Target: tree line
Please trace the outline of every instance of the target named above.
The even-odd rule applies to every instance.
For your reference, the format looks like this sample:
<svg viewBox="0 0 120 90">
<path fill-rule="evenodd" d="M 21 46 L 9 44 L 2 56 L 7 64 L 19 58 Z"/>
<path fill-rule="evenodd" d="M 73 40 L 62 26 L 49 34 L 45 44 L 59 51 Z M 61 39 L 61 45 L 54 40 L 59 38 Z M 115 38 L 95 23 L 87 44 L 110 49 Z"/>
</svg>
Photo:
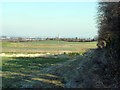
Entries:
<svg viewBox="0 0 120 90">
<path fill-rule="evenodd" d="M 97 38 L 89 39 L 91 38 L 86 39 L 76 38 L 78 37 L 74 38 L 46 38 L 46 40 L 55 40 L 60 41 L 73 42 L 90 42 L 97 41 Z"/>
</svg>

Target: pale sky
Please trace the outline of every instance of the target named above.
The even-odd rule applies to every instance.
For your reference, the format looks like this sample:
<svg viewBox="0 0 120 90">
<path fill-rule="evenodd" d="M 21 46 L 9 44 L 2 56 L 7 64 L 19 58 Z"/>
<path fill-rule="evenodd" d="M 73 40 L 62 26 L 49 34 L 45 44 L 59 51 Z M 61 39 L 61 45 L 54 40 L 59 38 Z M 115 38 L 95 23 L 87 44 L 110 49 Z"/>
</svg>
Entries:
<svg viewBox="0 0 120 90">
<path fill-rule="evenodd" d="M 98 0 L 1 0 L 1 2 L 97 2 Z M 104 0 L 104 1 L 108 1 L 108 0 Z M 109 1 L 110 1 L 110 0 Z M 115 1 L 115 0 L 114 0 Z"/>
<path fill-rule="evenodd" d="M 97 3 L 95 2 L 3 2 L 2 5 L 2 33 L 3 35 L 12 36 L 17 36 L 36 37 L 56 37 L 59 33 L 60 37 L 82 37 L 91 38 L 97 35 L 96 19 L 97 9 Z"/>
</svg>

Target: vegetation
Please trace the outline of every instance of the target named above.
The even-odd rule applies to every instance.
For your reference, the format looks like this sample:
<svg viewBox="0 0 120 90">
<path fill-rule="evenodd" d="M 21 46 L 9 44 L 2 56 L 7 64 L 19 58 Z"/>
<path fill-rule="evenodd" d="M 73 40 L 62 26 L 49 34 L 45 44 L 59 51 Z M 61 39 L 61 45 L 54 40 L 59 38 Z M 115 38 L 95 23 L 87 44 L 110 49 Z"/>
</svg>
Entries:
<svg viewBox="0 0 120 90">
<path fill-rule="evenodd" d="M 63 52 L 64 55 L 68 55 L 70 57 L 65 57 L 63 58 L 59 56 L 49 57 L 3 57 L 2 60 L 2 69 L 3 73 L 2 80 L 3 78 L 3 83 L 2 87 L 5 88 L 43 88 L 49 88 L 54 87 L 56 88 L 71 87 L 66 85 L 70 83 L 71 82 L 67 82 L 69 79 L 69 81 L 73 80 L 72 78 L 70 79 L 71 76 L 68 76 L 70 73 L 67 72 L 70 71 L 74 73 L 72 75 L 74 76 L 77 78 L 75 80 L 77 79 L 78 75 L 76 76 L 75 75 L 77 74 L 72 71 L 72 69 L 75 70 L 78 66 L 79 63 L 85 60 L 86 61 L 87 59 L 87 58 L 85 59 L 83 53 L 81 52 L 72 52 L 66 53 L 68 52 Z M 56 41 L 42 41 L 40 42 L 21 42 L 17 43 L 9 42 L 4 42 L 2 43 L 3 47 L 8 47 L 6 48 L 13 47 L 20 48 L 21 50 L 21 47 L 26 47 L 27 44 L 29 47 L 29 48 L 45 46 L 54 46 L 54 47 L 58 45 L 58 42 Z M 78 49 L 81 45 L 82 49 L 83 49 L 84 46 L 87 50 L 88 48 L 88 46 L 96 48 L 95 47 L 97 46 L 95 46 L 97 42 L 64 42 L 60 41 L 59 44 L 65 46 L 65 45 L 70 48 L 73 47 Z M 12 52 L 7 50 L 8 51 L 4 53 L 9 53 L 13 54 L 18 53 L 23 53 L 21 52 L 13 52 L 13 49 Z M 82 54 L 83 56 L 78 59 L 75 59 Z M 31 53 L 31 52 L 23 52 L 26 53 Z M 33 52 L 32 53 L 36 53 L 37 52 Z M 68 66 L 72 66 L 71 68 Z M 67 76 L 63 76 L 66 75 L 68 75 Z M 76 58 L 75 56 L 76 54 Z M 77 46 L 79 47 L 76 47 Z M 4 51 L 4 48 L 3 49 Z"/>
<path fill-rule="evenodd" d="M 97 55 L 94 50 L 90 50 L 88 53 L 87 51 L 85 55 L 81 57 L 71 58 L 39 58 L 41 57 L 36 58 L 32 58 L 28 57 L 24 58 L 20 57 L 15 57 L 9 58 L 3 57 L 2 62 L 3 60 L 3 84 L 3 88 L 92 88 L 90 87 L 95 88 L 104 87 L 104 85 L 101 80 L 100 76 L 95 73 L 99 70 L 98 65 L 99 64 L 93 64 L 96 62 L 97 56 Z"/>
<path fill-rule="evenodd" d="M 49 74 L 41 74 L 42 70 L 43 70 L 51 66 L 55 66 L 61 63 L 69 60 L 69 58 L 55 58 L 35 57 L 33 58 L 29 57 L 3 57 L 2 60 L 2 69 L 3 73 L 2 80 L 2 87 L 5 88 L 25 88 L 29 87 L 27 88 L 33 87 L 31 88 L 44 87 L 62 87 L 62 83 L 61 81 L 62 79 L 57 76 Z M 40 81 L 34 80 L 37 78 L 41 78 L 41 80 Z"/>
<path fill-rule="evenodd" d="M 103 58 L 102 58 L 98 61 L 99 63 L 99 67 L 101 68 L 100 71 L 101 69 L 102 78 L 104 81 L 103 83 L 107 84 L 105 85 L 107 86 L 112 85 L 114 82 L 114 85 L 112 87 L 120 88 L 120 2 L 100 2 L 99 4 L 98 19 L 99 23 L 98 24 L 99 29 L 98 44 L 99 49 L 102 49 L 98 51 L 101 52 L 101 57 L 105 57 Z"/>
<path fill-rule="evenodd" d="M 95 50 L 91 50 L 87 52 L 86 53 L 84 56 L 76 58 L 72 60 L 70 60 L 61 64 L 57 65 L 58 66 L 53 66 L 43 71 L 45 72 L 42 73 L 46 73 L 60 76 L 60 77 L 64 78 L 64 88 L 104 88 L 102 87 L 107 88 L 104 84 L 101 79 L 101 75 L 97 73 L 101 70 L 98 69 L 100 69 L 98 63 L 97 65 L 96 61 L 98 58 L 99 53 Z"/>
<path fill-rule="evenodd" d="M 64 53 L 66 52 L 63 53 L 70 56 L 71 55 L 83 55 L 85 53 L 77 52 L 76 52 Z"/>
<path fill-rule="evenodd" d="M 120 46 L 120 14 L 119 16 L 120 10 L 120 2 L 101 2 L 99 3 L 98 18 L 98 26 L 99 30 L 98 35 L 99 33 L 98 39 L 98 48 L 97 50 L 95 45 L 97 42 L 70 42 L 47 40 L 49 41 L 31 42 L 22 42 L 16 43 L 10 42 L 12 43 L 4 42 L 2 43 L 3 47 L 3 52 L 35 52 L 47 51 L 47 52 L 51 51 L 55 51 L 59 49 L 61 52 L 62 50 L 64 54 L 66 54 L 70 56 L 75 55 L 77 56 L 73 58 L 73 57 L 62 58 L 54 57 L 46 58 L 40 57 L 36 58 L 36 57 L 32 58 L 28 57 L 24 58 L 21 57 L 3 58 L 3 87 L 9 87 L 30 88 L 41 88 L 39 87 L 46 88 L 52 87 L 71 88 L 120 88 Z M 68 53 L 64 51 L 72 51 Z M 88 49 L 96 49 L 94 50 L 89 50 Z M 87 52 L 83 54 L 87 49 L 87 50 Z M 77 57 L 78 54 L 79 57 Z"/>
<path fill-rule="evenodd" d="M 97 45 L 96 47 L 97 42 L 70 42 L 58 41 L 60 42 L 56 41 L 39 41 L 37 42 L 16 42 L 18 43 L 10 42 L 2 42 L 2 52 L 5 53 L 10 53 L 8 54 L 17 53 L 27 53 L 25 54 L 30 53 L 49 53 L 53 54 L 58 53 L 62 53 L 67 52 L 65 53 L 74 52 L 81 52 L 81 53 L 85 52 L 89 49 L 93 49 L 97 47 Z"/>
<path fill-rule="evenodd" d="M 95 64 L 98 57 L 96 57 L 100 54 L 93 50 L 88 51 L 90 52 L 86 52 L 86 54 L 81 57 L 72 58 L 74 57 L 68 58 L 39 58 L 34 58 L 26 57 L 28 58 L 17 57 L 7 58 L 5 57 L 2 59 L 3 63 L 3 88 L 96 88 L 105 87 L 104 83 L 102 83 L 101 76 L 100 77 L 98 73 L 100 70 L 98 69 L 100 69 L 98 64 Z"/>
<path fill-rule="evenodd" d="M 96 37 L 93 39 L 88 38 L 90 39 L 83 39 L 75 37 L 76 38 L 48 38 L 45 40 L 56 40 L 68 42 L 90 42 L 97 41 Z"/>
</svg>

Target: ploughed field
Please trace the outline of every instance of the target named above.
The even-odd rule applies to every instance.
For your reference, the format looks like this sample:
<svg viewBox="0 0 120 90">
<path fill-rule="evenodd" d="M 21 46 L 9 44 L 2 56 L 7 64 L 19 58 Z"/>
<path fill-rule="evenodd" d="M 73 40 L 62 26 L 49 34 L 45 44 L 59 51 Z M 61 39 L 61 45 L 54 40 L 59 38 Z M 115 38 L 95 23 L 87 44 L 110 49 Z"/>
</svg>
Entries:
<svg viewBox="0 0 120 90">
<path fill-rule="evenodd" d="M 10 42 L 2 42 L 2 53 L 11 53 L 9 54 L 16 53 L 28 53 L 26 54 L 31 53 L 31 54 L 42 53 L 47 53 L 54 54 L 59 53 L 61 54 L 65 52 L 67 53 L 70 52 L 81 52 L 81 53 L 85 52 L 89 49 L 93 49 L 97 47 L 97 45 L 96 47 L 97 42 L 72 42 L 56 41 L 40 41 L 36 42 L 16 42 L 18 43 Z"/>
</svg>

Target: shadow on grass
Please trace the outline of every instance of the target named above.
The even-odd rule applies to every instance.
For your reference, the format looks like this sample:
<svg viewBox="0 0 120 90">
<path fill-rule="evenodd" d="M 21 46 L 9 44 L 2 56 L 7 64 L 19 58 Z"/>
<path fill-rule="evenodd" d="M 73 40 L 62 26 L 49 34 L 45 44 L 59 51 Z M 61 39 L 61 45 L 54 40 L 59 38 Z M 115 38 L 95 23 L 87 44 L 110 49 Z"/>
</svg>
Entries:
<svg viewBox="0 0 120 90">
<path fill-rule="evenodd" d="M 64 85 L 62 84 L 61 77 L 55 75 L 47 74 L 42 74 L 41 72 L 42 70 L 54 65 L 57 65 L 58 64 L 66 61 L 70 59 L 66 58 L 54 58 L 38 57 L 8 57 L 10 58 L 6 57 L 3 57 L 2 60 L 2 69 L 3 73 L 2 78 L 2 87 L 5 88 L 32 88 L 34 87 L 39 88 L 43 87 L 41 88 L 58 87 L 63 87 Z"/>
</svg>

